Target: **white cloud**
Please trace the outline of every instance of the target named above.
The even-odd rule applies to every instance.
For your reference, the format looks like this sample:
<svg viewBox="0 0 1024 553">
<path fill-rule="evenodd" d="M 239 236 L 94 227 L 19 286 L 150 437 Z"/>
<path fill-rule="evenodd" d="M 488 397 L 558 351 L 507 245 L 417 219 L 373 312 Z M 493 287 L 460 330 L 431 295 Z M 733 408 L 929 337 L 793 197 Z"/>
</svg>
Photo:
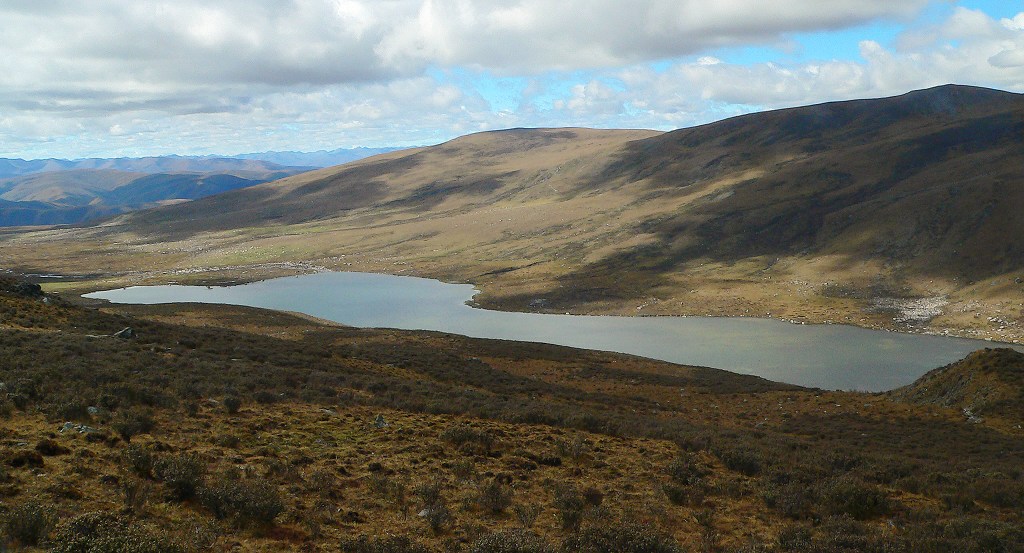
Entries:
<svg viewBox="0 0 1024 553">
<path fill-rule="evenodd" d="M 861 60 L 835 60 L 790 64 L 764 63 L 745 65 L 727 63 L 702 57 L 692 61 L 677 63 L 659 72 L 643 65 L 609 73 L 606 78 L 619 78 L 625 89 L 615 96 L 622 107 L 615 121 L 624 127 L 630 124 L 660 128 L 697 124 L 748 111 L 795 106 L 835 100 L 888 96 L 947 83 L 971 84 L 1024 92 L 1024 24 L 1024 15 L 998 21 L 980 12 L 957 8 L 948 19 L 932 27 L 912 30 L 898 40 L 896 47 L 888 48 L 875 41 L 866 40 L 859 43 Z M 607 120 L 608 105 L 585 101 L 589 96 L 573 89 L 555 108 L 571 110 L 576 119 L 595 126 Z"/>
<path fill-rule="evenodd" d="M 878 20 L 908 21 L 927 0 L 796 0 L 771 4 L 753 0 L 635 0 L 352 0 L 92 1 L 57 0 L 0 5 L 5 37 L 0 42 L 0 141 L 12 154 L 113 155 L 132 153 L 227 153 L 258 149 L 314 149 L 344 145 L 397 145 L 440 141 L 462 132 L 512 126 L 679 127 L 759 109 L 839 99 L 888 95 L 949 81 L 1024 90 L 1024 14 L 1002 19 L 959 7 L 940 23 L 914 27 L 891 45 L 866 39 L 860 45 L 861 59 L 751 64 L 727 63 L 715 49 L 722 46 L 794 47 L 793 32 L 844 28 Z M 524 83 L 519 108 L 493 109 L 472 83 L 449 79 L 451 69 L 479 75 L 519 75 Z"/>
</svg>

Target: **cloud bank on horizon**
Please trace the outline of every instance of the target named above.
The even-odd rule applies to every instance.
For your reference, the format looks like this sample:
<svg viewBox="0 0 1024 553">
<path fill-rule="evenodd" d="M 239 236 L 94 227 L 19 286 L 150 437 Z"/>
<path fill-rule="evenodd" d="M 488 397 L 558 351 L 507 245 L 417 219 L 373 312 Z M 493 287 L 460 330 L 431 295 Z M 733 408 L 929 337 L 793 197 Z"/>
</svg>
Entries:
<svg viewBox="0 0 1024 553">
<path fill-rule="evenodd" d="M 314 150 L 356 146 L 398 146 L 434 143 L 474 131 L 523 126 L 572 126 L 673 129 L 753 111 L 827 101 L 891 95 L 945 83 L 973 84 L 1024 93 L 1024 2 L 1013 0 L 789 0 L 769 6 L 756 0 L 559 0 L 268 0 L 178 1 L 49 0 L 0 6 L 4 30 L 0 44 L 0 157 L 65 157 L 232 153 L 268 150 Z"/>
</svg>

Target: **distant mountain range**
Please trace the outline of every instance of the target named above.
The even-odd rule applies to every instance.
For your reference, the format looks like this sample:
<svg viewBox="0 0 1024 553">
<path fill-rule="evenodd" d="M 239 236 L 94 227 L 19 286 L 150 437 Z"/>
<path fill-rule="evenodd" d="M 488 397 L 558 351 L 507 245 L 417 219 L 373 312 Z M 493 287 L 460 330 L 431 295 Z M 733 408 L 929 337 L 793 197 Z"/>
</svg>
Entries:
<svg viewBox="0 0 1024 553">
<path fill-rule="evenodd" d="M 52 159 L 30 160 L 0 158 L 0 226 L 73 224 L 139 209 L 199 198 L 286 177 L 317 168 L 340 164 L 389 151 L 395 148 L 354 148 L 312 152 L 269 152 L 244 154 L 229 157 L 207 156 L 166 156 L 135 158 L 93 158 L 72 160 Z"/>
<path fill-rule="evenodd" d="M 339 165 L 369 157 L 398 150 L 402 148 L 370 148 L 359 147 L 345 149 L 325 150 L 310 152 L 280 151 L 271 151 L 258 153 L 240 154 L 232 157 L 239 159 L 255 159 L 287 166 L 305 166 L 322 168 Z"/>
<path fill-rule="evenodd" d="M 400 148 L 364 148 L 360 147 L 327 151 L 305 152 L 283 152 L 273 151 L 225 156 L 155 156 L 136 158 L 88 158 L 71 160 L 61 159 L 43 159 L 31 160 L 0 158 L 0 178 L 12 177 L 43 172 L 64 171 L 78 169 L 108 169 L 131 172 L 147 173 L 196 172 L 200 173 L 278 170 L 284 168 L 319 168 L 338 165 L 379 154 L 394 151 Z"/>
</svg>

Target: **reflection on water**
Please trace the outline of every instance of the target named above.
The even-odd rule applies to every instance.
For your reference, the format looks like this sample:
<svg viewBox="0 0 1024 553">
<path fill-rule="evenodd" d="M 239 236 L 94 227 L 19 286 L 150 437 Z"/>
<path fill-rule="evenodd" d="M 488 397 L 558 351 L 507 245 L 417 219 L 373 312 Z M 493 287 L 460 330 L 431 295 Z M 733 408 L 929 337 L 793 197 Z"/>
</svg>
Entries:
<svg viewBox="0 0 1024 553">
<path fill-rule="evenodd" d="M 576 316 L 499 312 L 472 308 L 464 304 L 475 292 L 471 285 L 448 284 L 428 279 L 361 273 L 334 272 L 275 279 L 231 287 L 178 286 L 135 287 L 94 293 L 87 296 L 122 303 L 154 303 L 193 302 L 233 304 L 300 312 L 354 326 L 433 330 L 475 337 L 532 341 L 634 354 L 684 364 L 715 367 L 789 383 L 822 388 L 880 391 L 907 384 L 929 370 L 949 363 L 992 343 L 974 340 L 884 332 L 839 325 L 797 325 L 774 320 L 745 318 Z"/>
</svg>

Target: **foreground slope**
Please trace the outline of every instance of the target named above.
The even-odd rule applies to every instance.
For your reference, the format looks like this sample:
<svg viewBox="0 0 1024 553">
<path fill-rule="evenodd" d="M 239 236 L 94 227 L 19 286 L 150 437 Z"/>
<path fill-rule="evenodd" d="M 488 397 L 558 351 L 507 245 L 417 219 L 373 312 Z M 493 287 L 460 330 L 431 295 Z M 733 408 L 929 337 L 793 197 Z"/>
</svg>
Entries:
<svg viewBox="0 0 1024 553">
<path fill-rule="evenodd" d="M 1010 424 L 1019 424 L 1024 418 L 1024 354 L 1008 348 L 980 350 L 960 361 L 929 372 L 911 385 L 892 391 L 889 395 L 894 399 L 922 404 L 930 404 L 959 409 L 971 418 L 992 417 Z"/>
<path fill-rule="evenodd" d="M 932 330 L 1007 340 L 1024 339 L 1019 300 L 1024 288 L 1024 245 L 1012 238 L 1024 234 L 1024 220 L 1017 216 L 1024 202 L 1024 95 L 963 86 L 944 86 L 892 98 L 833 103 L 750 115 L 671 133 L 574 129 L 519 129 L 471 135 L 438 146 L 389 154 L 199 201 L 128 216 L 93 229 L 4 237 L 2 246 L 21 268 L 138 275 L 141 268 L 156 268 L 156 279 L 179 278 L 178 273 L 217 275 L 215 268 L 302 261 L 317 267 L 402 272 L 474 282 L 482 287 L 481 304 L 512 309 L 530 308 L 593 313 L 746 315 L 888 327 L 914 325 Z M 95 260 L 88 252 L 112 245 L 126 254 Z M 53 255 L 47 245 L 70 242 L 80 255 Z M 258 278 L 268 273 L 255 271 L 225 275 L 229 278 Z"/>
<path fill-rule="evenodd" d="M 436 333 L 357 329 L 332 326 L 286 314 L 227 306 L 182 305 L 81 308 L 42 295 L 32 286 L 0 278 L 0 540 L 34 551 L 339 551 L 353 552 L 586 551 L 701 551 L 1015 551 L 1024 547 L 1024 486 L 1018 465 L 1024 450 L 1019 427 L 967 421 L 958 409 L 894 402 L 878 395 L 807 390 L 716 370 L 672 365 L 628 356 L 543 345 L 473 339 Z"/>
</svg>

